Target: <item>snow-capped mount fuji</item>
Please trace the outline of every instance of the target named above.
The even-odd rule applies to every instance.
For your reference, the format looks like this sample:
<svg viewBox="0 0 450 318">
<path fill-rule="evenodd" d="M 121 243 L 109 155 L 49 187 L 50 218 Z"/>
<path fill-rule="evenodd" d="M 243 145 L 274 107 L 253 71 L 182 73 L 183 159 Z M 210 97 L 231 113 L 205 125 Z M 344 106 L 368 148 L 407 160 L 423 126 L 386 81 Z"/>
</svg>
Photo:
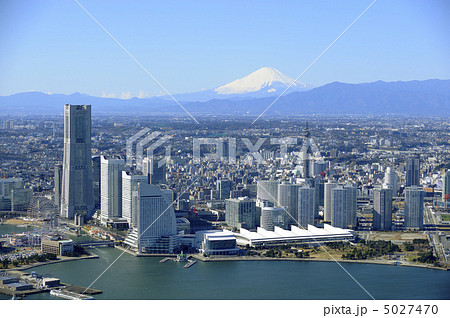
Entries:
<svg viewBox="0 0 450 318">
<path fill-rule="evenodd" d="M 274 93 L 279 91 L 280 94 L 283 91 L 292 83 L 290 89 L 295 90 L 307 90 L 308 88 L 306 84 L 299 82 L 293 83 L 294 79 L 290 78 L 274 68 L 268 67 L 264 67 L 244 77 L 214 89 L 214 92 L 221 95 L 244 94 L 253 93 Z"/>
<path fill-rule="evenodd" d="M 264 67 L 242 78 L 233 81 L 229 83 L 216 88 L 192 93 L 173 95 L 180 101 L 194 102 L 199 101 L 206 101 L 214 99 L 225 99 L 238 100 L 265 97 L 280 95 L 294 80 L 278 71 L 277 69 L 269 67 Z M 296 91 L 306 91 L 313 88 L 313 87 L 297 81 L 291 85 L 285 95 Z M 169 99 L 169 97 L 161 97 L 164 99 Z"/>
</svg>

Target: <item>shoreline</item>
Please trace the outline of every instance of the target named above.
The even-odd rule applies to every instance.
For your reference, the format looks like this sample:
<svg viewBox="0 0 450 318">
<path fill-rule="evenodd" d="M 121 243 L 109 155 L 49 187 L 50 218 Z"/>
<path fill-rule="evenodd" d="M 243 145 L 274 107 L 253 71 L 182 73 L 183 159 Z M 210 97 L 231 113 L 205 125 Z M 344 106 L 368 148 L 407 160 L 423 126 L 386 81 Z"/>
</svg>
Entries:
<svg viewBox="0 0 450 318">
<path fill-rule="evenodd" d="M 413 267 L 418 268 L 430 269 L 448 271 L 449 269 L 441 267 L 435 267 L 431 265 L 407 263 L 394 261 L 370 260 L 338 260 L 318 258 L 282 258 L 253 256 L 213 256 L 205 257 L 199 254 L 186 254 L 186 257 L 195 259 L 205 263 L 210 262 L 244 261 L 290 261 L 323 262 L 353 263 L 360 264 L 386 265 L 393 266 Z M 5 271 L 24 271 L 33 268 L 57 263 L 99 258 L 98 255 L 91 253 L 90 255 L 73 258 L 68 258 L 70 257 L 39 263 L 31 264 L 9 269 L 5 269 Z M 113 247 L 134 257 L 176 257 L 177 254 L 138 254 L 125 248 L 118 246 Z"/>
<path fill-rule="evenodd" d="M 33 268 L 57 263 L 74 261 L 90 259 L 94 259 L 99 258 L 99 256 L 94 254 L 89 255 L 77 257 L 68 257 L 66 258 L 49 261 L 30 264 L 26 265 L 22 265 L 18 267 L 12 268 L 4 269 L 5 272 L 8 272 L 19 271 L 19 272 L 27 270 Z"/>
<path fill-rule="evenodd" d="M 203 262 L 237 261 L 298 261 L 321 262 L 334 262 L 345 263 L 368 264 L 380 265 L 399 266 L 422 268 L 448 271 L 449 269 L 441 267 L 435 267 L 431 265 L 408 263 L 395 261 L 373 260 L 338 260 L 318 258 L 276 258 L 272 257 L 250 256 L 213 256 L 205 257 L 199 254 L 186 254 L 186 257 L 191 257 Z M 138 254 L 125 248 L 118 246 L 113 247 L 135 257 L 176 257 L 176 254 Z"/>
<path fill-rule="evenodd" d="M 435 267 L 431 265 L 419 264 L 405 263 L 393 261 L 369 260 L 338 260 L 318 258 L 276 258 L 272 257 L 250 256 L 236 256 L 224 257 L 222 256 L 218 257 L 210 256 L 205 258 L 201 255 L 197 254 L 191 254 L 190 256 L 194 258 L 203 262 L 235 261 L 296 261 L 319 262 L 332 262 L 345 263 L 368 264 L 380 265 L 399 266 L 412 267 L 430 269 L 441 270 L 448 271 L 448 269 L 440 267 Z"/>
</svg>

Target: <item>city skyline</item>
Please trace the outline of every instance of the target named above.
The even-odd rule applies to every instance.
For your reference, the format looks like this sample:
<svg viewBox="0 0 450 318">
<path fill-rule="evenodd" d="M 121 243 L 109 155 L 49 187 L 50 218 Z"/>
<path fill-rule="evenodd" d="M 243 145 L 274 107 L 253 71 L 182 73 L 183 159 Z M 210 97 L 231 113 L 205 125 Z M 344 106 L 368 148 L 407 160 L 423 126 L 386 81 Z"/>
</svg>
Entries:
<svg viewBox="0 0 450 318">
<path fill-rule="evenodd" d="M 450 261 L 450 43 L 448 39 L 450 3 L 443 0 L 351 0 L 287 1 L 155 1 L 109 2 L 105 0 L 37 1 L 0 0 L 0 276 L 0 299 L 13 299 L 134 300 L 178 299 L 229 300 L 271 299 L 323 300 L 329 303 L 314 303 L 319 317 L 399 315 L 401 303 L 382 303 L 386 300 L 403 299 L 413 314 L 421 316 L 426 305 L 434 316 L 449 309 Z M 311 317 L 301 302 L 284 313 L 276 306 L 245 306 L 253 316 L 288 317 L 296 310 L 302 316 Z M 182 310 L 183 314 L 217 313 L 217 305 Z M 180 315 L 180 308 L 164 305 L 163 314 Z M 346 312 L 333 301 L 352 299 Z M 49 317 L 48 310 L 34 311 Z"/>
</svg>

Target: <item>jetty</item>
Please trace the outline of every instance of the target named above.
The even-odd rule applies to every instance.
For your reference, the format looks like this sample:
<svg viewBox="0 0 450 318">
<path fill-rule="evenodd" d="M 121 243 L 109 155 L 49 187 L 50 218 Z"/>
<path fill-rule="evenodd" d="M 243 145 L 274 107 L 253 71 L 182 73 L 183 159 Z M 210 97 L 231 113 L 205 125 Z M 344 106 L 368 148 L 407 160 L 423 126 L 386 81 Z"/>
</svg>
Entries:
<svg viewBox="0 0 450 318">
<path fill-rule="evenodd" d="M 50 295 L 61 298 L 65 299 L 74 300 L 93 300 L 95 299 L 91 296 L 86 295 L 82 294 L 75 293 L 70 291 L 60 289 L 50 290 Z"/>
</svg>

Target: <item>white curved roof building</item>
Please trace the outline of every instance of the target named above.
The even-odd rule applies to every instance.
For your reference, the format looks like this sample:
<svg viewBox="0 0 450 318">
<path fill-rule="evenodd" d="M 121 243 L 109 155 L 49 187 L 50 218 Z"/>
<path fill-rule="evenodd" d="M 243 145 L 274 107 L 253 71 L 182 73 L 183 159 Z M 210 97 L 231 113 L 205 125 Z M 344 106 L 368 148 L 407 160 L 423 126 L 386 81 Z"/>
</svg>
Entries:
<svg viewBox="0 0 450 318">
<path fill-rule="evenodd" d="M 312 244 L 336 241 L 354 241 L 354 231 L 346 229 L 337 228 L 327 224 L 324 224 L 324 228 L 318 228 L 312 225 L 308 225 L 307 229 L 302 229 L 296 226 L 291 226 L 291 230 L 285 230 L 279 227 L 274 226 L 274 231 L 268 231 L 262 228 L 258 227 L 256 232 L 252 232 L 242 228 L 240 229 L 240 233 L 233 233 L 236 237 L 238 245 L 248 245 L 252 246 L 265 245 L 296 244 Z"/>
</svg>

